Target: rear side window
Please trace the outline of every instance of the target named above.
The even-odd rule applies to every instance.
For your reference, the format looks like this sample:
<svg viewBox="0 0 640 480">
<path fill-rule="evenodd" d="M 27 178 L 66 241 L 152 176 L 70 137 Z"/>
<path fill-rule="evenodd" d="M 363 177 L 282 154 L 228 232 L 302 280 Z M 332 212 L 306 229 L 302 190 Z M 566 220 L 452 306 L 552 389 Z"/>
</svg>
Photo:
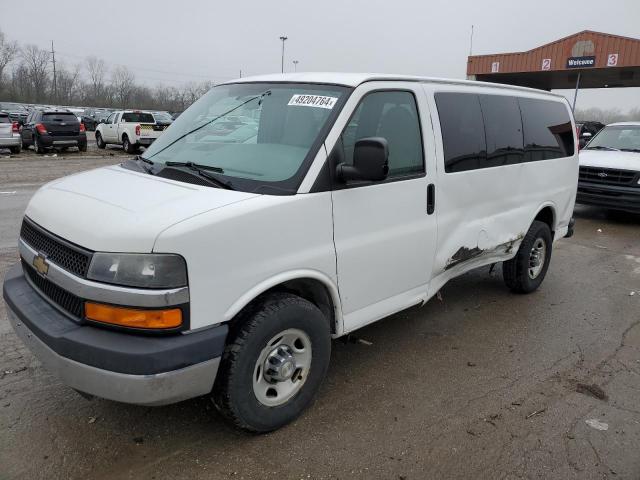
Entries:
<svg viewBox="0 0 640 480">
<path fill-rule="evenodd" d="M 435 95 L 442 133 L 446 172 L 457 172 L 483 168 L 486 162 L 486 144 L 483 117 L 478 95 L 462 93 L 442 92 Z"/>
<path fill-rule="evenodd" d="M 12 123 L 8 115 L 2 114 L 0 114 L 0 123 Z"/>
<path fill-rule="evenodd" d="M 525 161 L 535 161 L 572 156 L 574 152 L 574 137 L 569 114 L 565 105 L 561 103 L 537 99 L 521 98 L 519 100 L 524 130 Z"/>
<path fill-rule="evenodd" d="M 354 147 L 357 140 L 368 137 L 382 137 L 387 140 L 389 151 L 389 177 L 396 177 L 424 173 L 424 165 L 422 141 L 418 113 L 415 99 L 412 93 L 405 91 L 381 91 L 367 94 L 360 103 L 342 135 L 345 162 L 352 165 Z"/>
<path fill-rule="evenodd" d="M 486 160 L 480 167 L 492 167 L 513 164 L 522 162 L 524 150 L 523 141 L 522 125 L 518 101 L 515 97 L 495 95 L 479 95 L 484 123 L 487 148 Z"/>
<path fill-rule="evenodd" d="M 122 113 L 122 122 L 129 122 L 134 123 L 138 122 L 143 123 L 155 123 L 155 120 L 152 114 L 148 113 L 136 112 L 131 112 L 127 113 Z"/>
<path fill-rule="evenodd" d="M 62 113 L 44 113 L 43 116 L 42 121 L 47 122 L 64 122 L 69 123 L 78 122 L 77 117 L 72 113 L 60 112 Z"/>
</svg>

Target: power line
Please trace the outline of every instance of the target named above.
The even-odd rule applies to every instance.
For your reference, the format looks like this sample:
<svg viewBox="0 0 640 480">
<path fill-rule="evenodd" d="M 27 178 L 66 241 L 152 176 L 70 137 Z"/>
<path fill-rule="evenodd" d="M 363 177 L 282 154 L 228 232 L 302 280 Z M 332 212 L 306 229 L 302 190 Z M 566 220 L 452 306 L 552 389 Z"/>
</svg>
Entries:
<svg viewBox="0 0 640 480">
<path fill-rule="evenodd" d="M 119 66 L 128 68 L 134 71 L 143 71 L 162 74 L 188 77 L 192 79 L 199 78 L 213 81 L 220 80 L 227 80 L 237 78 L 233 75 L 227 76 L 214 76 L 189 73 L 185 73 L 173 71 L 168 71 L 136 66 L 132 66 L 124 64 L 104 61 L 111 66 Z M 80 60 L 84 60 L 87 58 L 84 57 L 59 51 L 57 53 L 66 57 L 73 58 Z M 167 79 L 162 79 L 150 77 L 145 77 L 148 79 L 160 81 L 167 81 Z M 139 78 L 145 78 L 144 76 Z"/>
</svg>

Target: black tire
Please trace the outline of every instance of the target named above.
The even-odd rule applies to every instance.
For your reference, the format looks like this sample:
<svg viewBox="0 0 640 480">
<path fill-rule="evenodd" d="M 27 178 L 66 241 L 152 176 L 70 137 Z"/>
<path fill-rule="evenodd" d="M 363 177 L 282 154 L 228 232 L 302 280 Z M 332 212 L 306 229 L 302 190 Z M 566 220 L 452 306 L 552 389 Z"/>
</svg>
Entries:
<svg viewBox="0 0 640 480">
<path fill-rule="evenodd" d="M 503 262 L 503 274 L 504 282 L 510 290 L 516 293 L 530 293 L 536 290 L 542 282 L 547 272 L 552 252 L 552 234 L 550 228 L 546 223 L 538 221 L 534 221 L 524 238 L 515 257 L 508 261 Z M 541 241 L 544 245 L 544 258 L 534 267 L 535 260 L 534 247 L 539 246 Z M 538 273 L 534 276 L 530 275 L 532 269 Z"/>
<path fill-rule="evenodd" d="M 37 138 L 37 137 L 34 136 L 33 141 L 34 150 L 39 154 L 43 154 L 47 152 L 46 151 L 40 144 Z"/>
<path fill-rule="evenodd" d="M 21 146 L 14 146 L 16 147 L 11 147 L 10 150 L 12 154 L 20 154 L 22 149 Z"/>
<path fill-rule="evenodd" d="M 127 135 L 123 135 L 123 148 L 125 152 L 131 154 L 135 153 L 135 149 L 136 149 L 135 145 L 131 144 L 130 140 L 129 140 Z"/>
<path fill-rule="evenodd" d="M 106 145 L 101 136 L 100 132 L 96 132 L 95 135 L 96 143 L 98 148 L 101 149 L 105 149 Z"/>
<path fill-rule="evenodd" d="M 326 374 L 329 365 L 331 350 L 331 342 L 329 322 L 319 309 L 309 301 L 288 293 L 275 293 L 259 299 L 242 312 L 232 326 L 213 390 L 214 403 L 220 412 L 237 427 L 255 433 L 264 433 L 280 428 L 297 418 L 312 402 Z M 269 348 L 269 340 L 288 329 L 296 329 L 305 333 L 310 340 L 312 354 L 309 371 L 304 382 L 293 396 L 280 405 L 268 407 L 259 400 L 254 391 L 254 376 L 260 355 Z"/>
<path fill-rule="evenodd" d="M 87 143 L 83 143 L 79 144 L 78 148 L 80 152 L 87 152 Z"/>
</svg>

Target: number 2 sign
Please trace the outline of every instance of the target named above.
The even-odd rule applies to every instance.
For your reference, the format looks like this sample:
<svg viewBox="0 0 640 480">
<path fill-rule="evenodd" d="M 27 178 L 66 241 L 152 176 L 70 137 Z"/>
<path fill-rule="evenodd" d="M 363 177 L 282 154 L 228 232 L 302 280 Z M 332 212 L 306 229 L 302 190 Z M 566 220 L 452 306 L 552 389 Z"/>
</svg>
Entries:
<svg viewBox="0 0 640 480">
<path fill-rule="evenodd" d="M 550 70 L 551 68 L 551 59 L 547 59 L 549 58 L 542 60 L 541 70 Z"/>
</svg>

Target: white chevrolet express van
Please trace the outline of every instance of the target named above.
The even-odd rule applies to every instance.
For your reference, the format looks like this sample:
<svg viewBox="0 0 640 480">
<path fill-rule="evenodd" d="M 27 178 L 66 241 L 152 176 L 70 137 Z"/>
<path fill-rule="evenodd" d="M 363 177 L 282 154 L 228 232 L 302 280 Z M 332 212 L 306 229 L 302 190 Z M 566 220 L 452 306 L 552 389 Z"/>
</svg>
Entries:
<svg viewBox="0 0 640 480">
<path fill-rule="evenodd" d="M 273 430 L 296 418 L 310 403 L 328 369 L 332 338 L 339 337 L 408 307 L 424 304 L 450 279 L 479 266 L 502 261 L 505 283 L 514 292 L 530 293 L 540 285 L 547 271 L 554 241 L 570 234 L 579 171 L 574 122 L 565 98 L 534 90 L 473 82 L 356 74 L 296 74 L 251 78 L 217 86 L 195 103 L 142 155 L 118 165 L 73 175 L 47 184 L 36 193 L 27 207 L 19 238 L 20 263 L 7 274 L 3 289 L 14 330 L 46 366 L 77 391 L 117 401 L 156 406 L 210 393 L 221 412 L 241 428 L 258 432 Z"/>
</svg>

